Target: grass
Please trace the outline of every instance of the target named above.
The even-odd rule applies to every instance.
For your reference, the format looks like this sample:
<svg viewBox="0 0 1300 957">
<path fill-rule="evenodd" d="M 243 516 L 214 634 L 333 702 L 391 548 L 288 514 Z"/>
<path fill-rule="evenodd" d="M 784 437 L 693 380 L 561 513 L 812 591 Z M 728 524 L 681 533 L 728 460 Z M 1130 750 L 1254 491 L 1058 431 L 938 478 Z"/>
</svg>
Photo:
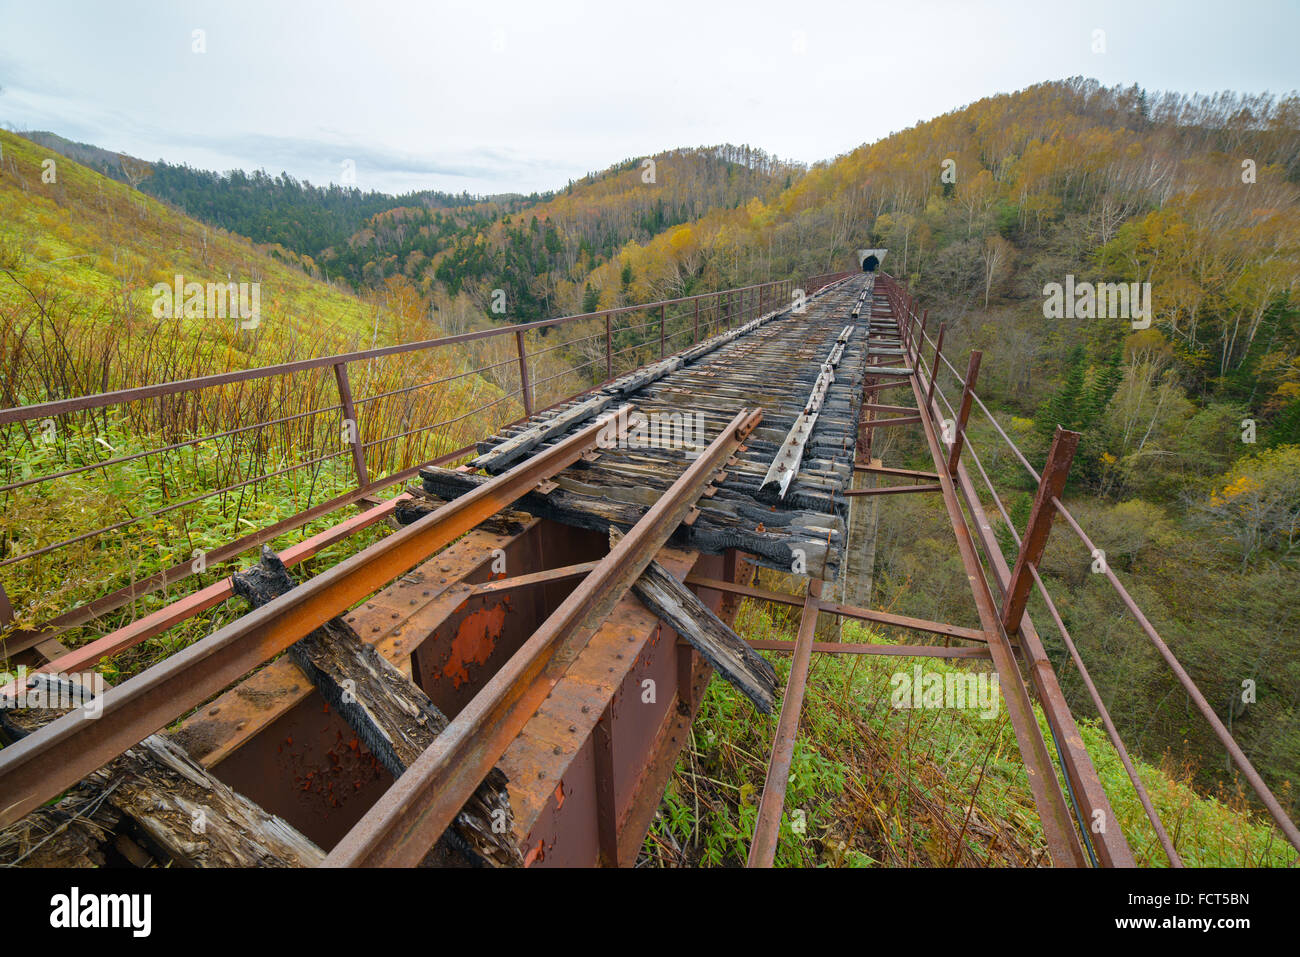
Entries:
<svg viewBox="0 0 1300 957">
<path fill-rule="evenodd" d="M 895 709 L 890 701 L 892 675 L 914 665 L 884 656 L 814 655 L 780 830 L 776 865 L 803 867 L 902 866 L 1037 866 L 1047 862 L 1046 846 L 1006 711 L 986 720 L 973 709 Z M 749 849 L 778 715 L 759 716 L 747 700 L 721 679 L 713 680 L 643 849 L 644 866 L 743 866 Z M 1187 866 L 1226 867 L 1295 866 L 1298 856 L 1268 821 L 1250 810 L 1243 794 L 1203 795 L 1192 786 L 1193 767 L 1138 763 L 1138 771 Z M 1115 752 L 1097 725 L 1080 720 L 1081 734 L 1139 866 L 1166 866 L 1166 861 Z M 736 629 L 746 637 L 793 639 L 795 630 L 787 613 L 743 602 Z M 844 623 L 844 641 L 890 641 L 856 622 Z M 930 658 L 922 663 L 927 673 L 968 673 L 965 667 Z M 770 655 L 783 682 L 788 673 L 789 655 Z M 1035 706 L 1041 729 L 1048 736 L 1045 719 Z"/>
<path fill-rule="evenodd" d="M 397 283 L 362 298 L 323 282 L 248 241 L 203 225 L 148 197 L 59 156 L 54 183 L 41 180 L 45 149 L 0 131 L 0 406 L 23 405 L 439 336 L 421 296 Z M 0 427 L 0 486 L 79 469 L 74 475 L 0 491 L 0 572 L 19 627 L 27 627 L 357 487 L 334 371 L 328 367 Z M 510 367 L 477 374 L 484 350 L 439 349 L 355 363 L 348 369 L 369 476 L 377 479 L 469 444 L 522 414 Z M 255 329 L 240 329 L 234 321 L 155 318 L 150 287 L 178 274 L 195 281 L 248 281 L 261 283 L 261 320 Z M 174 592 L 150 595 L 62 638 L 73 647 L 166 603 Z M 198 636 L 216 620 L 210 615 L 124 657 L 115 667 L 128 670 Z M 337 513 L 277 538 L 279 548 L 339 520 Z M 184 593 L 230 572 L 228 565 L 180 583 Z M 65 540 L 107 529 L 45 554 L 33 554 Z M 339 547 L 356 548 L 380 533 L 374 530 Z"/>
</svg>

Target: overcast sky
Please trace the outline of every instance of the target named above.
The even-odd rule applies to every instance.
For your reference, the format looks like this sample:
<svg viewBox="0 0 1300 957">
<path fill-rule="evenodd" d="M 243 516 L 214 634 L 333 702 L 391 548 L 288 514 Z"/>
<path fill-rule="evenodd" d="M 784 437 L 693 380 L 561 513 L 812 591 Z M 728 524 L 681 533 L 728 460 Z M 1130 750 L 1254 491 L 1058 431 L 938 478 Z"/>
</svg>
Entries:
<svg viewBox="0 0 1300 957">
<path fill-rule="evenodd" d="M 820 2 L 789 0 L 446 2 L 239 0 L 192 2 L 0 0 L 0 123 L 14 129 L 41 129 L 137 156 L 218 169 L 263 167 L 320 183 L 346 181 L 345 163 L 352 162 L 357 186 L 395 192 L 424 188 L 477 192 L 546 190 L 624 159 L 678 146 L 747 143 L 800 162 L 826 159 L 990 94 L 1078 74 L 1155 90 L 1285 92 L 1300 86 L 1300 2 L 996 2 Z M 1104 30 L 1105 52 L 1093 52 L 1095 30 Z"/>
</svg>

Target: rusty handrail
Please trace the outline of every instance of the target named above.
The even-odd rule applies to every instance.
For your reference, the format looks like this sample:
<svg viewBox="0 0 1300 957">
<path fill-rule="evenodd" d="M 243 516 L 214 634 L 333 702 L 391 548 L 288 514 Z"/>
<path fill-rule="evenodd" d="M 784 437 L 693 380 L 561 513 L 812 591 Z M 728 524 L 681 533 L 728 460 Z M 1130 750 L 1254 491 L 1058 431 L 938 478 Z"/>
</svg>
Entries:
<svg viewBox="0 0 1300 957">
<path fill-rule="evenodd" d="M 789 285 L 790 279 L 666 300 L 617 307 L 593 312 L 533 321 L 437 338 L 239 370 L 165 383 L 161 383 L 0 409 L 0 425 L 69 413 L 256 379 L 288 374 L 395 355 L 444 347 L 626 313 L 765 288 Z"/>
<path fill-rule="evenodd" d="M 616 357 L 651 345 L 651 339 L 614 351 L 609 322 L 616 316 L 643 311 L 659 311 L 659 315 L 630 329 L 658 326 L 660 338 L 667 307 L 694 303 L 697 328 L 700 304 L 715 314 L 710 327 L 743 322 L 764 307 L 776 308 L 794 289 L 794 281 L 787 279 L 531 322 L 442 337 L 174 381 L 0 409 L 0 427 L 165 396 L 194 393 L 209 388 L 333 368 L 340 401 L 307 412 L 228 429 L 162 447 L 9 483 L 2 491 L 46 483 L 71 474 L 96 470 L 288 422 L 340 411 L 352 425 L 348 448 L 295 463 L 270 473 L 242 478 L 235 484 L 38 548 L 3 559 L 0 566 L 10 566 L 159 515 L 230 491 L 256 485 L 268 479 L 336 462 L 350 451 L 356 487 L 370 495 L 400 481 L 411 470 L 410 452 L 397 456 L 406 467 L 386 479 L 372 480 L 366 466 L 366 451 L 462 421 L 516 396 L 523 402 L 525 418 L 542 408 L 547 409 L 590 390 L 585 388 L 541 402 L 536 399 L 538 388 L 571 372 L 579 374 L 600 360 L 596 358 L 574 369 L 530 382 L 529 362 L 550 349 L 527 353 L 526 332 L 605 318 L 608 355 L 604 357 L 611 379 Z M 393 435 L 363 437 L 356 421 L 356 409 L 377 400 L 517 364 L 521 387 L 450 419 L 415 427 Z M 353 400 L 347 370 L 351 363 L 402 354 L 409 354 L 514 334 L 513 355 L 480 368 Z M 116 609 L 140 596 L 195 574 L 187 561 L 161 572 L 75 606 L 31 628 L 12 631 L 0 645 L 0 655 L 13 654 Z M 272 526 L 282 531 L 294 527 L 297 519 L 321 512 L 311 507 Z M 209 565 L 235 557 L 226 546 L 208 550 Z M 808 296 L 831 281 L 821 275 L 805 282 Z M 668 321 L 690 322 L 690 312 L 680 312 Z M 0 606 L 8 607 L 8 599 L 0 583 Z M 0 629 L 9 623 L 0 612 Z"/>
<path fill-rule="evenodd" d="M 1268 813 L 1291 845 L 1300 851 L 1300 831 L 1208 702 L 1194 681 L 1145 615 L 1131 594 L 1107 564 L 1104 569 L 1106 579 L 1239 769 Z M 1181 859 L 1170 841 L 1130 762 L 1124 761 L 1125 769 L 1144 809 L 1172 865 L 1180 867 Z M 969 394 L 1030 476 L 1038 483 L 1042 477 L 996 419 L 972 387 Z M 907 322 L 909 335 L 918 320 L 907 291 L 900 291 L 896 280 L 883 273 L 888 294 L 897 299 L 901 320 Z M 1058 496 L 1053 496 L 1050 503 L 1055 512 L 1063 518 L 1091 554 L 1095 554 L 1096 546 Z M 998 495 L 982 465 L 976 460 L 982 477 L 1013 536 L 1020 540 Z M 1035 585 L 1053 613 L 1056 606 L 1035 567 L 1029 566 Z M 1098 696 L 1092 696 L 1108 735 L 1114 727 L 1111 717 Z M 961 442 L 975 455 L 963 421 L 957 425 L 954 444 Z M 922 328 L 916 342 L 916 363 L 924 365 L 921 342 L 934 343 Z M 936 350 L 936 357 L 960 380 L 961 376 L 951 361 Z M 1077 655 L 1073 642 L 1058 619 L 1063 639 L 1072 655 Z M 936 363 L 931 361 L 929 375 L 932 383 L 938 380 Z M 951 412 L 954 408 L 939 388 L 937 394 Z M 1117 745 L 1118 753 L 1125 757 L 1127 752 L 1120 740 Z M 1111 739 L 1114 745 L 1120 737 L 1116 729 Z"/>
</svg>

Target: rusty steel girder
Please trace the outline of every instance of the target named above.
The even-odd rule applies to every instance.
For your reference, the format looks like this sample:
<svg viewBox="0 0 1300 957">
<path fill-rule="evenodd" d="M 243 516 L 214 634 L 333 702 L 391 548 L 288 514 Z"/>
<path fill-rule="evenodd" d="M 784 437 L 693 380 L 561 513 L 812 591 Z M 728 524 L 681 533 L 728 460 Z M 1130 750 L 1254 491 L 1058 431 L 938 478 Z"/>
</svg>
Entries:
<svg viewBox="0 0 1300 957">
<path fill-rule="evenodd" d="M 794 660 L 790 670 L 756 821 L 746 866 L 769 868 L 773 866 L 783 809 L 809 670 L 819 612 L 820 581 L 810 578 L 794 649 Z"/>
<path fill-rule="evenodd" d="M 325 866 L 413 866 L 419 862 L 453 819 L 485 774 L 493 767 L 576 658 L 606 616 L 673 533 L 711 481 L 761 419 L 761 411 L 741 410 L 722 432 L 556 610 L 510 661 L 496 674 L 327 857 Z"/>
</svg>

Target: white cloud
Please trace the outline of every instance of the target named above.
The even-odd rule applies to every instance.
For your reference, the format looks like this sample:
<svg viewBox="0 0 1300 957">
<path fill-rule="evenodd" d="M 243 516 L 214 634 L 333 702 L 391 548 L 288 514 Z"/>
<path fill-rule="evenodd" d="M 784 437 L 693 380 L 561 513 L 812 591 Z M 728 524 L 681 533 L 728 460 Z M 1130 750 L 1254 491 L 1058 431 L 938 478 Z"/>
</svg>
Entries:
<svg viewBox="0 0 1300 957">
<path fill-rule="evenodd" d="M 296 0 L 148 4 L 10 3 L 0 22 L 0 120 L 143 156 L 209 167 L 280 168 L 320 183 L 337 177 L 342 159 L 355 159 L 359 185 L 395 191 L 419 188 L 524 192 L 546 189 L 623 159 L 673 147 L 734 141 L 807 162 L 826 158 L 989 94 L 1076 74 L 1181 91 L 1288 89 L 1295 84 L 1291 43 L 1300 21 L 1295 4 L 1263 3 L 1232 17 L 1205 1 L 1140 6 L 1112 0 L 1061 6 L 1030 2 L 726 2 L 651 0 L 633 4 L 537 2 L 328 2 Z M 1108 53 L 1090 53 L 1091 31 L 1107 30 Z M 207 53 L 191 52 L 194 29 L 205 30 Z"/>
</svg>

